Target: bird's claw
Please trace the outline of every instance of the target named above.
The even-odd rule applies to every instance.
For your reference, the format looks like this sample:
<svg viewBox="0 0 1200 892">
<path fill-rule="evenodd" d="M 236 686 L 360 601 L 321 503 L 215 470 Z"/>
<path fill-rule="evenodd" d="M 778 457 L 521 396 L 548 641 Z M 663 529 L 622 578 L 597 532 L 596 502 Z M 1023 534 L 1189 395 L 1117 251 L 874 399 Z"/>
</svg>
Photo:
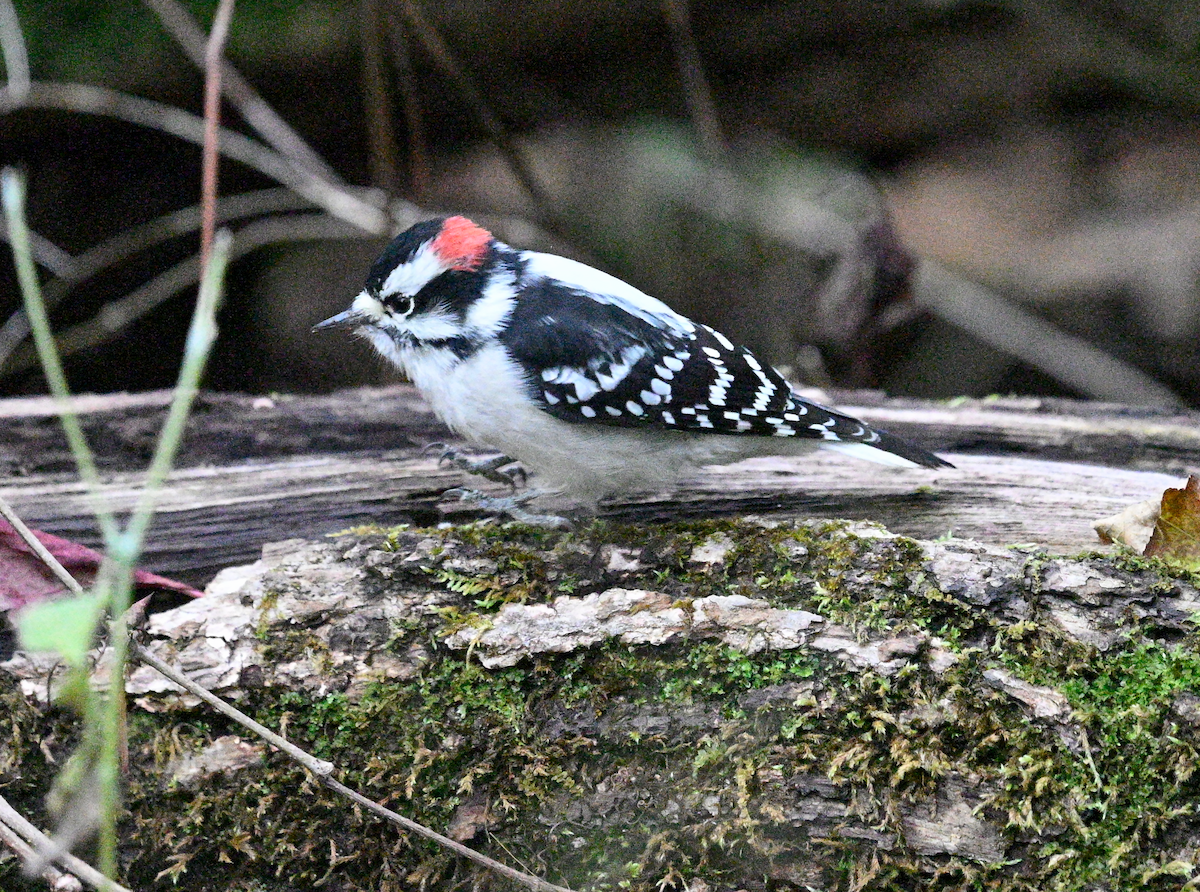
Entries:
<svg viewBox="0 0 1200 892">
<path fill-rule="evenodd" d="M 455 448 L 443 443 L 432 443 L 424 448 L 423 453 L 439 452 L 438 461 L 439 466 L 451 466 L 468 473 L 509 486 L 514 492 L 527 484 L 527 475 L 523 467 L 504 454 L 482 459 L 475 459 L 462 455 Z"/>
<path fill-rule="evenodd" d="M 469 502 L 483 510 L 501 516 L 507 516 L 515 521 L 533 526 L 550 529 L 571 530 L 573 524 L 567 519 L 558 515 L 533 513 L 525 510 L 523 505 L 543 494 L 537 490 L 532 490 L 516 495 L 505 497 L 491 497 L 477 491 L 464 488 L 452 488 L 444 492 L 442 496 L 458 496 L 461 502 Z"/>
</svg>

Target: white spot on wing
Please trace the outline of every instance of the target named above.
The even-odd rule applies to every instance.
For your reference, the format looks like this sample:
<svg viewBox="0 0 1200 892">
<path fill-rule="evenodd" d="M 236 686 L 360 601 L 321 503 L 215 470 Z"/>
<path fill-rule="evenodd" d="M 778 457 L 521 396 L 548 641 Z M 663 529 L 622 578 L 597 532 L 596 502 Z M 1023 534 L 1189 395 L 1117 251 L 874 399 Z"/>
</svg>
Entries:
<svg viewBox="0 0 1200 892">
<path fill-rule="evenodd" d="M 647 354 L 647 349 L 640 345 L 635 345 L 626 348 L 622 351 L 618 360 L 611 365 L 610 370 L 607 374 L 596 374 L 596 380 L 604 390 L 610 391 L 616 388 L 626 377 L 638 361 Z"/>
</svg>

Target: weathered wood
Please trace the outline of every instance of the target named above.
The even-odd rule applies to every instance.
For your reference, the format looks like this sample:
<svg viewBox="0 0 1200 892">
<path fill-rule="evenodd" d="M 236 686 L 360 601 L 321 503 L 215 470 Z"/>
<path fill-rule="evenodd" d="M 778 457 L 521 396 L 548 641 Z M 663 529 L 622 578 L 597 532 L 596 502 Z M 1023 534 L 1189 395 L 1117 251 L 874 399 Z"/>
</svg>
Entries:
<svg viewBox="0 0 1200 892">
<path fill-rule="evenodd" d="M 950 533 L 992 543 L 1032 542 L 1056 549 L 1078 549 L 1098 544 L 1090 523 L 1134 502 L 1154 497 L 1200 461 L 1200 413 L 1149 411 L 1056 400 L 967 401 L 957 405 L 889 400 L 855 392 L 840 403 L 849 411 L 948 454 L 958 469 L 939 472 L 896 470 L 825 453 L 804 460 L 760 459 L 709 472 L 678 492 L 605 505 L 601 515 L 632 523 L 750 512 L 782 517 L 836 517 L 877 520 L 897 532 L 926 538 Z M 426 523 L 471 516 L 467 507 L 440 499 L 441 491 L 468 483 L 464 475 L 439 467 L 421 448 L 435 440 L 454 442 L 409 386 L 317 396 L 249 397 L 211 394 L 203 396 L 191 421 L 181 460 L 163 492 L 146 553 L 147 567 L 201 583 L 222 567 L 254 559 L 262 543 L 296 536 L 313 538 L 358 524 Z M 98 540 L 83 487 L 75 479 L 51 400 L 39 398 L 0 401 L 0 465 L 8 473 L 2 491 L 32 525 L 94 545 Z M 132 507 L 169 395 L 158 393 L 81 398 L 76 405 L 106 475 L 105 496 L 118 512 Z M 570 503 L 549 497 L 546 510 L 566 510 Z"/>
</svg>

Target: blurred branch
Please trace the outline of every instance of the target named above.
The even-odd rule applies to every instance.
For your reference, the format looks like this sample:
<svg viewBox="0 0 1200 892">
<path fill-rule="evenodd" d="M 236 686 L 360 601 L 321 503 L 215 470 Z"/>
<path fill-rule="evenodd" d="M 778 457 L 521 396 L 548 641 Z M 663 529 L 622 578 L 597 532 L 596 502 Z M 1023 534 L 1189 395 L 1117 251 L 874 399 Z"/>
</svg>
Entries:
<svg viewBox="0 0 1200 892">
<path fill-rule="evenodd" d="M 202 119 L 171 106 L 92 85 L 33 82 L 26 96 L 18 95 L 7 87 L 0 89 L 0 115 L 27 108 L 45 108 L 112 117 L 162 132 L 201 146 L 204 138 L 204 123 Z M 222 128 L 220 132 L 221 154 L 238 161 L 291 188 L 331 214 L 373 234 L 384 234 L 392 227 L 388 214 L 377 205 L 364 200 L 347 188 L 321 178 L 306 169 L 298 168 L 285 157 L 237 132 Z"/>
<path fill-rule="evenodd" d="M 172 296 L 196 284 L 200 279 L 200 266 L 197 257 L 193 256 L 167 270 L 131 293 L 107 304 L 92 318 L 60 332 L 57 338 L 61 354 L 67 356 L 101 344 L 115 337 L 126 327 L 146 315 Z M 280 242 L 331 239 L 349 239 L 361 237 L 361 230 L 347 223 L 324 214 L 312 214 L 267 219 L 251 223 L 237 232 L 231 252 L 230 262 L 266 245 Z M 21 373 L 33 367 L 37 361 L 31 350 L 24 348 L 14 352 L 4 374 L 9 375 Z"/>
<path fill-rule="evenodd" d="M 387 28 L 391 41 L 392 54 L 397 73 L 398 84 L 402 94 L 405 120 L 408 131 L 408 154 L 412 198 L 418 203 L 429 201 L 431 176 L 420 96 L 413 68 L 407 30 L 389 5 L 387 12 Z"/>
<path fill-rule="evenodd" d="M 368 131 L 368 147 L 372 184 L 382 189 L 390 195 L 399 191 L 399 164 L 393 105 L 386 75 L 385 49 L 382 31 L 384 26 L 379 0 L 360 0 L 360 13 L 359 17 L 364 84 L 366 99 L 364 112 Z"/>
<path fill-rule="evenodd" d="M 674 51 L 684 90 L 684 96 L 703 156 L 711 163 L 721 163 L 728 157 L 728 147 L 716 110 L 710 86 L 705 74 L 692 29 L 688 0 L 662 0 L 663 13 L 668 25 Z"/>
<path fill-rule="evenodd" d="M 28 55 L 18 16 L 12 0 L 0 0 L 0 51 L 3 55 L 8 89 L 19 95 L 27 94 L 30 88 L 31 80 Z"/>
<path fill-rule="evenodd" d="M 26 864 L 37 859 L 37 853 L 33 846 L 26 842 L 16 830 L 12 828 L 0 818 L 0 841 Z M 53 892 L 81 892 L 83 885 L 77 877 L 64 873 L 53 865 L 47 864 L 39 871 L 40 875 L 50 886 Z"/>
<path fill-rule="evenodd" d="M 38 852 L 53 849 L 54 842 L 23 816 L 0 795 L 0 820 L 23 838 L 28 845 Z M 130 892 L 130 890 L 104 877 L 101 873 L 79 858 L 65 852 L 58 855 L 56 861 L 76 876 L 94 888 L 106 892 Z"/>
<path fill-rule="evenodd" d="M 222 60 L 222 92 L 237 109 L 249 125 L 270 145 L 293 162 L 313 174 L 332 183 L 341 184 L 341 178 L 272 108 L 231 64 L 228 60 Z M 158 16 L 160 22 L 177 42 L 188 57 L 199 69 L 204 70 L 207 37 L 188 11 L 176 0 L 144 0 L 145 4 Z"/>
<path fill-rule="evenodd" d="M 58 278 L 43 284 L 43 298 L 48 308 L 52 309 L 74 288 L 112 266 L 139 252 L 171 239 L 186 235 L 198 229 L 201 222 L 200 205 L 194 205 L 127 229 L 72 258 L 69 269 L 57 272 Z M 216 218 L 218 223 L 226 223 L 246 217 L 311 208 L 312 202 L 284 187 L 275 187 L 219 199 Z M 18 309 L 0 328 L 0 369 L 29 332 L 28 318 L 23 309 Z M 6 228 L 0 234 L 7 237 Z M 33 243 L 36 257 L 37 246 Z"/>
<path fill-rule="evenodd" d="M 530 197 L 542 223 L 549 228 L 558 229 L 554 204 L 520 151 L 508 136 L 505 128 L 472 80 L 460 66 L 448 46 L 420 8 L 416 0 L 401 0 L 401 5 L 411 29 L 442 72 L 453 84 L 480 126 L 500 151 L 515 175 Z"/>
<path fill-rule="evenodd" d="M 1061 331 L 1049 322 L 1028 312 L 1018 305 L 983 287 L 960 277 L 931 261 L 923 259 L 914 277 L 913 299 L 939 317 L 965 331 L 975 338 L 1026 363 L 1091 398 L 1136 405 L 1182 407 L 1184 402 L 1168 388 L 1145 373 L 1095 347 L 1086 341 Z"/>
<path fill-rule="evenodd" d="M 222 56 L 232 17 L 235 0 L 219 0 L 205 54 L 204 139 L 202 150 L 201 227 L 200 261 L 202 270 L 207 269 L 215 232 L 215 220 L 217 204 L 217 166 L 218 162 Z"/>
<path fill-rule="evenodd" d="M 78 264 L 76 259 L 48 239 L 31 230 L 28 234 L 31 252 L 36 263 L 47 269 L 56 276 L 62 278 L 71 277 L 76 273 Z M 0 239 L 9 240 L 7 223 L 0 219 Z"/>
</svg>

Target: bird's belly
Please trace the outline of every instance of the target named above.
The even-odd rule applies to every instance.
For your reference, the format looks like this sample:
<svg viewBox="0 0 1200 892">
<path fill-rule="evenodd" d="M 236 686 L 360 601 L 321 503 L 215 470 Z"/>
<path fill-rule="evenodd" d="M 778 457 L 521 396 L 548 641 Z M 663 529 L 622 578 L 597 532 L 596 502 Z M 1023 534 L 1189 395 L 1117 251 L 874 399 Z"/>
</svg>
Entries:
<svg viewBox="0 0 1200 892">
<path fill-rule="evenodd" d="M 666 489 L 705 466 L 738 461 L 755 455 L 792 452 L 811 448 L 816 444 L 790 442 L 771 437 L 706 434 L 563 421 L 549 414 L 525 396 L 528 386 L 519 369 L 499 347 L 484 347 L 465 360 L 425 353 L 418 357 L 405 357 L 405 370 L 439 417 L 451 429 L 474 442 L 495 448 L 524 465 L 539 488 L 560 490 L 589 502 L 606 496 Z"/>
</svg>

